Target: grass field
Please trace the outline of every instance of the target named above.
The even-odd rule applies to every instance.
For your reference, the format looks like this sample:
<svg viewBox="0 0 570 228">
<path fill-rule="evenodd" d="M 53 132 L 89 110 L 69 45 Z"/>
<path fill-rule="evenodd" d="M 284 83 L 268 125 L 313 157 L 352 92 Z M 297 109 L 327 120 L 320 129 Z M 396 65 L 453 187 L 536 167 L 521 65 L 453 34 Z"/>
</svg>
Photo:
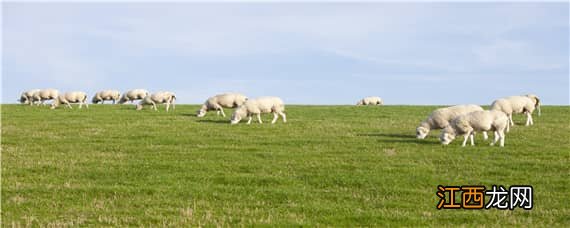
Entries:
<svg viewBox="0 0 570 228">
<path fill-rule="evenodd" d="M 21 225 L 105 225 L 120 226 L 245 225 L 249 224 L 294 225 L 372 226 L 465 225 L 469 226 L 530 225 L 570 227 L 569 165 L 570 139 L 570 107 L 543 106 L 541 117 L 535 116 L 535 126 L 523 127 L 523 115 L 515 116 L 516 125 L 506 137 L 506 148 L 492 147 L 478 135 L 475 147 L 460 147 L 460 139 L 447 146 L 440 145 L 437 138 L 439 131 L 432 132 L 425 141 L 415 139 L 415 126 L 436 107 L 430 106 L 394 106 L 372 107 L 338 106 L 287 106 L 288 123 L 268 124 L 272 116 L 266 115 L 264 124 L 230 125 L 228 120 L 211 113 L 201 119 L 194 117 L 197 105 L 177 105 L 175 112 L 135 111 L 133 106 L 92 105 L 89 109 L 64 109 L 50 110 L 46 107 L 2 105 L 2 222 L 4 226 Z M 534 189 L 534 210 L 526 211 L 519 208 L 513 211 L 489 210 L 437 210 L 436 186 L 441 185 L 532 185 Z"/>
</svg>

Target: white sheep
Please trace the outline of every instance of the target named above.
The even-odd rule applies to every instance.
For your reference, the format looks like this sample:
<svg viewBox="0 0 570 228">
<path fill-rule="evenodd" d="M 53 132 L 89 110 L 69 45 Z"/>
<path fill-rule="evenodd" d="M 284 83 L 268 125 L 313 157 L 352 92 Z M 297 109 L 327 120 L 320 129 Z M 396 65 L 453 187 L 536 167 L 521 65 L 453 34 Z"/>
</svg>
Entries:
<svg viewBox="0 0 570 228">
<path fill-rule="evenodd" d="M 538 116 L 541 116 L 541 104 L 540 99 L 537 95 L 533 94 L 527 94 L 524 96 L 531 98 L 535 104 L 535 108 L 536 108 L 538 112 Z"/>
<path fill-rule="evenodd" d="M 383 105 L 383 100 L 379 97 L 366 97 L 362 99 L 355 105 Z"/>
<path fill-rule="evenodd" d="M 513 114 L 523 113 L 528 117 L 525 124 L 526 126 L 533 125 L 532 112 L 534 111 L 536 104 L 534 100 L 526 96 L 511 96 L 509 97 L 501 98 L 494 101 L 491 106 L 491 110 L 501 111 L 505 113 L 509 119 L 510 125 L 513 126 L 514 124 L 512 117 Z"/>
<path fill-rule="evenodd" d="M 92 99 L 92 103 L 96 104 L 100 102 L 101 102 L 102 105 L 106 100 L 112 100 L 114 105 L 118 99 L 119 101 L 120 96 L 120 92 L 116 90 L 104 90 L 99 92 L 98 92 L 94 95 Z"/>
<path fill-rule="evenodd" d="M 474 147 L 474 136 L 475 132 L 494 130 L 494 141 L 489 145 L 493 146 L 500 139 L 500 146 L 504 148 L 505 134 L 505 130 L 508 130 L 509 126 L 508 117 L 503 112 L 491 110 L 492 111 L 477 111 L 459 116 L 450 122 L 450 125 L 443 129 L 440 136 L 440 140 L 443 145 L 447 145 L 453 141 L 457 135 L 464 135 L 464 140 L 461 146 L 465 146 L 468 138 L 470 138 L 471 144 Z"/>
<path fill-rule="evenodd" d="M 32 103 L 36 102 L 40 102 L 36 105 L 45 104 L 43 103 L 47 100 L 53 100 L 55 101 L 59 95 L 59 91 L 55 89 L 42 89 L 37 92 L 33 94 L 32 99 Z"/>
<path fill-rule="evenodd" d="M 54 101 L 51 106 L 51 109 L 56 109 L 59 105 L 64 104 L 71 109 L 72 109 L 71 103 L 79 103 L 79 108 L 81 109 L 83 104 L 85 104 L 86 108 L 88 108 L 87 98 L 87 94 L 84 92 L 79 91 L 76 91 L 72 92 L 68 92 L 58 96 Z"/>
<path fill-rule="evenodd" d="M 226 94 L 221 94 L 208 98 L 197 113 L 197 117 L 201 117 L 205 116 L 208 111 L 216 110 L 218 115 L 226 116 L 224 112 L 223 108 L 235 108 L 240 106 L 244 104 L 248 99 L 245 95 L 237 93 L 224 93 Z"/>
<path fill-rule="evenodd" d="M 240 122 L 242 118 L 249 117 L 247 124 L 251 123 L 253 115 L 257 115 L 258 123 L 263 123 L 261 119 L 261 113 L 273 113 L 274 117 L 271 123 L 274 124 L 277 120 L 279 115 L 281 115 L 284 123 L 286 123 L 285 107 L 283 102 L 281 98 L 275 97 L 260 97 L 256 99 L 249 99 L 242 105 L 237 108 L 232 115 L 231 120 L 231 124 L 236 124 Z"/>
<path fill-rule="evenodd" d="M 133 89 L 135 90 L 131 90 L 124 93 L 123 94 L 119 100 L 119 104 L 123 104 L 129 101 L 132 103 L 136 100 L 140 100 L 149 95 L 149 93 L 147 90 L 141 89 Z"/>
<path fill-rule="evenodd" d="M 481 106 L 471 104 L 467 105 L 459 105 L 441 108 L 435 110 L 429 115 L 427 119 L 420 123 L 416 130 L 416 135 L 418 139 L 423 139 L 429 134 L 430 130 L 437 129 L 443 129 L 448 126 L 453 119 L 459 116 L 475 111 L 480 111 L 484 110 Z M 483 132 L 484 139 L 487 140 L 488 137 L 486 132 Z"/>
<path fill-rule="evenodd" d="M 166 110 L 168 113 L 170 105 L 172 105 L 172 108 L 175 109 L 175 103 L 176 97 L 174 93 L 170 92 L 157 92 L 143 98 L 139 103 L 137 106 L 136 110 L 140 110 L 143 109 L 143 106 L 148 105 L 152 105 L 152 108 L 156 111 L 158 110 L 156 104 L 166 104 Z"/>
<path fill-rule="evenodd" d="M 38 93 L 41 90 L 37 89 L 34 89 L 30 90 L 23 92 L 22 93 L 19 100 L 18 101 L 22 104 L 26 104 L 33 105 L 33 98 L 34 94 Z"/>
</svg>

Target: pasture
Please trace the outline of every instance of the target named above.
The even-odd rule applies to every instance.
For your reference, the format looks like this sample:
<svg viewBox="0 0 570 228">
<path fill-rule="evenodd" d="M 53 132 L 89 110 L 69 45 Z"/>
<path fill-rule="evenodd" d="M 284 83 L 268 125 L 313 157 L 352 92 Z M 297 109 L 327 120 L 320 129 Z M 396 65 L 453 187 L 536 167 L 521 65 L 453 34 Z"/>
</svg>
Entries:
<svg viewBox="0 0 570 228">
<path fill-rule="evenodd" d="M 152 226 L 217 225 L 221 226 L 252 225 L 413 226 L 437 225 L 456 226 L 506 226 L 570 226 L 569 164 L 570 140 L 569 106 L 543 106 L 541 117 L 535 116 L 535 126 L 523 127 L 524 115 L 515 115 L 516 125 L 506 137 L 506 148 L 492 147 L 478 133 L 475 146 L 460 147 L 461 139 L 457 139 L 449 146 L 439 145 L 439 131 L 432 131 L 426 140 L 415 139 L 415 128 L 436 106 L 286 106 L 288 123 L 268 124 L 273 115 L 264 115 L 264 123 L 229 125 L 230 110 L 226 110 L 227 119 L 209 112 L 204 118 L 194 117 L 199 105 L 177 105 L 175 111 L 166 113 L 162 104 L 157 112 L 149 110 L 135 111 L 133 105 L 90 105 L 88 109 L 55 109 L 17 105 L 1 105 L 2 133 L 2 225 L 81 226 Z M 532 185 L 534 189 L 534 208 L 528 211 L 518 208 L 513 211 L 490 210 L 436 210 L 437 200 L 437 185 L 483 185 L 488 187 L 495 185 Z"/>
</svg>

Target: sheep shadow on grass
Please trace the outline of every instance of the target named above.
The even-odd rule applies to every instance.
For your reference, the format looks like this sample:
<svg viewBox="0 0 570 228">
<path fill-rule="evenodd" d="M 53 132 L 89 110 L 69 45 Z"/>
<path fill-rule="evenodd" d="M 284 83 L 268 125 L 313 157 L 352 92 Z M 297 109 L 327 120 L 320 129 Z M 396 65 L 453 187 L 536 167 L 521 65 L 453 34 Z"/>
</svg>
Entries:
<svg viewBox="0 0 570 228">
<path fill-rule="evenodd" d="M 195 122 L 206 123 L 211 123 L 224 124 L 228 124 L 229 126 L 230 122 L 229 120 L 214 120 L 204 119 L 200 119 L 202 120 L 198 120 Z"/>
<path fill-rule="evenodd" d="M 195 114 L 187 113 L 183 113 L 180 115 L 184 116 L 193 117 L 197 117 L 197 115 Z"/>
<path fill-rule="evenodd" d="M 380 138 L 378 140 L 383 142 L 390 143 L 406 143 L 425 144 L 438 144 L 428 140 L 417 139 L 415 135 L 407 134 L 396 134 L 374 133 L 360 133 L 356 135 L 358 136 L 365 137 L 376 137 Z"/>
</svg>

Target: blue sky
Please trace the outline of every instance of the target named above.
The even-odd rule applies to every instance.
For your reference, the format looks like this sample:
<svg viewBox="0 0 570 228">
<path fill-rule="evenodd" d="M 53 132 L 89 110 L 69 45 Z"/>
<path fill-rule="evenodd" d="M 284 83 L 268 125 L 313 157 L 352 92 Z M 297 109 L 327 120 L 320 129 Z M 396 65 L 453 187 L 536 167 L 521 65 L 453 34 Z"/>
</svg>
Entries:
<svg viewBox="0 0 570 228">
<path fill-rule="evenodd" d="M 90 94 L 103 89 L 125 90 L 143 87 L 151 91 L 169 90 L 177 93 L 178 103 L 201 103 L 209 96 L 228 91 L 242 92 L 251 97 L 271 95 L 282 97 L 289 104 L 354 104 L 360 97 L 376 95 L 384 98 L 386 104 L 456 104 L 465 103 L 488 104 L 498 97 L 536 92 L 546 104 L 569 104 L 569 3 L 386 3 L 108 3 L 3 3 L 2 103 L 14 103 L 21 92 L 28 89 L 50 87 L 61 91 L 82 90 Z"/>
</svg>

